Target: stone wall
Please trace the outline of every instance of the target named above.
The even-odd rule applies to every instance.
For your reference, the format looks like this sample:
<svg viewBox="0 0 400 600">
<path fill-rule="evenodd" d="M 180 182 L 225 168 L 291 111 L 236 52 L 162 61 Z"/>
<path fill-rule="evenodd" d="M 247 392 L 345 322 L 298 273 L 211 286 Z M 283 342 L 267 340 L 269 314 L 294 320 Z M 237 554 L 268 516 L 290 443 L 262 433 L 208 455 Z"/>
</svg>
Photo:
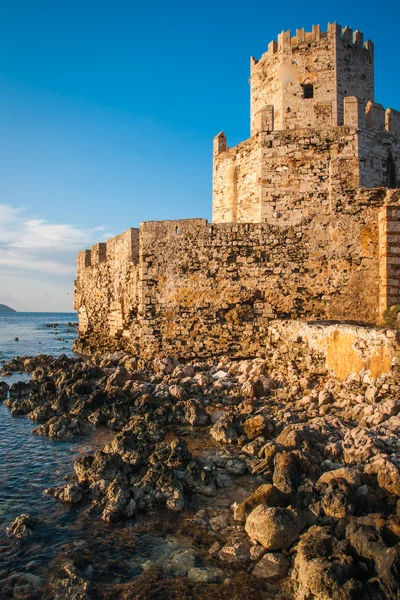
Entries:
<svg viewBox="0 0 400 600">
<path fill-rule="evenodd" d="M 275 321 L 270 324 L 266 338 L 266 347 L 282 355 L 289 349 L 307 346 L 313 361 L 313 355 L 324 361 L 326 367 L 336 379 L 344 381 L 350 376 L 361 378 L 365 377 L 377 380 L 382 376 L 391 372 L 395 366 L 400 364 L 400 341 L 395 331 L 350 324 L 322 322 L 314 323 L 307 323 L 300 321 Z"/>
<path fill-rule="evenodd" d="M 94 330 L 107 344 L 109 339 L 127 332 L 127 328 L 138 309 L 139 299 L 139 286 L 138 282 L 139 268 L 139 229 L 129 229 L 122 234 L 110 239 L 106 243 L 98 244 L 89 249 L 79 253 L 77 259 L 77 275 L 74 292 L 74 306 L 79 318 L 79 333 L 84 335 L 87 331 Z"/>
<path fill-rule="evenodd" d="M 213 199 L 213 222 L 270 222 L 278 225 L 297 222 L 305 215 L 313 215 L 316 211 L 328 213 L 336 196 L 362 187 L 371 188 L 383 187 L 400 188 L 400 113 L 391 109 L 386 110 L 378 104 L 370 103 L 366 106 L 355 97 L 346 97 L 344 103 L 344 125 L 336 127 L 306 128 L 276 131 L 261 131 L 244 142 L 230 149 L 225 145 L 215 145 L 214 154 Z"/>
<path fill-rule="evenodd" d="M 391 306 L 400 305 L 400 208 L 399 204 L 389 204 L 382 207 L 379 212 L 379 227 L 380 279 L 380 313 L 383 314 L 385 310 Z"/>
<path fill-rule="evenodd" d="M 106 243 L 103 261 L 96 262 L 92 259 L 100 254 L 97 247 L 79 254 L 74 303 L 79 314 L 81 342 L 88 346 L 127 347 L 145 359 L 158 354 L 172 353 L 182 357 L 227 354 L 238 356 L 257 353 L 270 321 L 277 319 L 343 319 L 373 323 L 379 321 L 380 289 L 387 281 L 379 263 L 381 249 L 377 221 L 378 208 L 384 204 L 387 190 L 361 190 L 353 196 L 338 197 L 331 214 L 317 213 L 289 225 L 228 223 L 212 224 L 202 219 L 142 223 L 140 230 L 132 229 Z M 397 200 L 394 191 L 390 199 L 393 206 Z M 398 212 L 391 212 L 392 217 L 397 219 Z"/>
<path fill-rule="evenodd" d="M 215 152 L 213 179 L 213 222 L 261 222 L 261 190 L 260 186 L 261 168 L 262 144 L 261 133 L 231 149 L 220 154 L 221 160 Z"/>
<path fill-rule="evenodd" d="M 258 133 L 248 140 L 231 149 L 224 149 L 219 145 L 219 152 L 214 155 L 213 206 L 213 222 L 267 222 L 282 226 L 299 221 L 306 216 L 312 216 L 317 211 L 327 213 L 330 207 L 333 186 L 336 194 L 342 190 L 357 189 L 359 185 L 358 137 L 357 130 L 346 126 L 316 130 L 308 128 Z"/>
</svg>

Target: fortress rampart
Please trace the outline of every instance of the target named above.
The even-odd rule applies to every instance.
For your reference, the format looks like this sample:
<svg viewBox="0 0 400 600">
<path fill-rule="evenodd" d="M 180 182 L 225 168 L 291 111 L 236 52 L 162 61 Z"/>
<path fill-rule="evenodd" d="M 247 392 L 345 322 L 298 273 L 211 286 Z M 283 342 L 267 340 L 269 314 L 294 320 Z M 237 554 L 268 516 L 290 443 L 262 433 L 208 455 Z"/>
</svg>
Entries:
<svg viewBox="0 0 400 600">
<path fill-rule="evenodd" d="M 144 359 L 169 352 L 183 358 L 223 354 L 246 356 L 261 352 L 271 322 L 281 319 L 344 320 L 375 324 L 380 323 L 387 308 L 400 303 L 400 113 L 377 104 L 374 99 L 373 44 L 369 41 L 364 44 L 362 33 L 331 23 L 325 33 L 317 26 L 311 31 L 283 32 L 258 61 L 251 59 L 251 137 L 229 150 L 224 131 L 214 138 L 213 195 L 213 223 L 200 219 L 148 222 L 79 254 L 74 304 L 79 316 L 80 347 L 89 351 L 99 347 L 125 347 Z"/>
<path fill-rule="evenodd" d="M 99 260 L 99 247 L 79 253 L 74 305 L 79 315 L 79 333 L 89 344 L 98 345 L 100 340 L 111 346 L 128 348 L 145 359 L 160 353 L 174 353 L 182 357 L 220 354 L 245 355 L 255 354 L 270 321 L 277 319 L 345 319 L 375 323 L 388 303 L 400 302 L 399 276 L 400 220 L 400 193 L 383 189 L 376 190 L 361 189 L 355 196 L 339 202 L 330 215 L 318 214 L 291 225 L 281 226 L 257 223 L 209 223 L 203 219 L 141 223 L 140 229 L 132 229 L 106 242 L 104 260 Z M 379 227 L 376 217 L 379 210 Z"/>
</svg>

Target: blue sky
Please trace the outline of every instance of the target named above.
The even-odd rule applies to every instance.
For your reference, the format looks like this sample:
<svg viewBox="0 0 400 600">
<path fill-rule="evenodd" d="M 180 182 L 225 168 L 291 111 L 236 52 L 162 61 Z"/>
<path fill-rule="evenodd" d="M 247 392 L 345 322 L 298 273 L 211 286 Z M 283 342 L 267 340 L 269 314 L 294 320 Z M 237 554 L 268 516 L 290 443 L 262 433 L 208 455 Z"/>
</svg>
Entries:
<svg viewBox="0 0 400 600">
<path fill-rule="evenodd" d="M 213 136 L 224 129 L 231 147 L 249 136 L 249 55 L 259 57 L 282 29 L 310 28 L 319 22 L 324 31 L 329 20 L 361 30 L 375 42 L 376 101 L 399 110 L 399 51 L 398 30 L 400 3 L 384 0 L 378 4 L 369 1 L 301 2 L 272 3 L 207 0 L 197 4 L 179 1 L 140 3 L 134 1 L 77 0 L 1 0 L 0 13 L 0 300 L 20 310 L 71 310 L 75 251 L 146 220 L 200 217 L 211 218 L 211 153 Z"/>
</svg>

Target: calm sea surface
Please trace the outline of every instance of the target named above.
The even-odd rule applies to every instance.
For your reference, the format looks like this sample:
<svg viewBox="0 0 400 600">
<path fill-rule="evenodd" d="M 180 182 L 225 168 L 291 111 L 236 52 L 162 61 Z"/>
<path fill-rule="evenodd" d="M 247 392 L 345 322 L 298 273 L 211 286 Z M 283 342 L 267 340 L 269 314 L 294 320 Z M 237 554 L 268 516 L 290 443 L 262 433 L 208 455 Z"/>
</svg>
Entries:
<svg viewBox="0 0 400 600">
<path fill-rule="evenodd" d="M 76 313 L 0 313 L 0 360 L 8 361 L 17 356 L 47 354 L 58 356 L 63 353 L 72 355 L 71 347 L 76 335 L 76 330 L 67 324 L 78 322 Z M 56 330 L 47 326 L 48 324 L 58 324 Z M 15 337 L 19 337 L 19 341 L 14 341 Z"/>
<path fill-rule="evenodd" d="M 56 441 L 31 433 L 36 424 L 24 416 L 12 417 L 8 408 L 0 401 L 0 600 L 20 598 L 35 600 L 49 600 L 54 598 L 54 588 L 62 566 L 72 560 L 78 564 L 85 577 L 101 590 L 108 585 L 130 582 L 151 563 L 163 569 L 169 564 L 180 564 L 186 560 L 199 567 L 206 566 L 199 554 L 198 544 L 192 538 L 179 533 L 183 518 L 188 517 L 188 510 L 178 515 L 165 510 L 140 516 L 135 520 L 113 525 L 104 524 L 96 514 L 88 514 L 86 505 L 71 508 L 42 493 L 46 488 L 64 485 L 65 479 L 73 474 L 73 461 L 79 454 L 92 452 L 104 446 L 115 435 L 106 429 L 98 429 L 90 435 L 70 441 Z M 76 335 L 75 331 L 69 324 L 77 321 L 75 313 L 2 313 L 0 317 L 0 365 L 16 356 L 43 354 L 59 355 L 63 353 L 72 355 L 72 343 Z M 254 482 L 247 482 L 245 477 L 241 485 L 235 484 L 221 491 L 216 498 L 203 500 L 210 505 L 228 507 L 235 501 L 241 502 L 254 491 Z M 39 521 L 32 534 L 24 543 L 16 542 L 6 536 L 5 529 L 20 513 L 28 513 Z M 196 454 L 203 452 L 210 442 L 208 431 L 204 430 L 198 439 L 193 439 L 191 449 Z M 0 377 L 9 383 L 24 379 L 27 375 L 15 373 L 10 377 Z M 164 575 L 168 577 L 175 574 L 167 570 Z M 55 323 L 59 325 L 55 328 L 46 326 Z"/>
</svg>

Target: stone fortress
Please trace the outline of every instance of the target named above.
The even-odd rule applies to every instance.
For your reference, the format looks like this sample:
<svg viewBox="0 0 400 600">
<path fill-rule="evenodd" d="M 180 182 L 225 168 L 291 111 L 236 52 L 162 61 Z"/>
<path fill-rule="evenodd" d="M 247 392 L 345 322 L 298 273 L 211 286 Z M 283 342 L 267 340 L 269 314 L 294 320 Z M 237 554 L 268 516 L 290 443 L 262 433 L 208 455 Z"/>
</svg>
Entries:
<svg viewBox="0 0 400 600">
<path fill-rule="evenodd" d="M 374 49 L 371 41 L 363 42 L 363 33 L 333 24 L 324 32 L 316 25 L 310 33 L 301 28 L 293 38 L 289 31 L 281 33 L 259 60 L 251 58 L 251 138 L 230 149 L 223 131 L 214 140 L 213 187 L 213 223 L 204 219 L 146 222 L 78 254 L 74 304 L 79 317 L 78 349 L 89 351 L 99 347 L 126 348 L 145 360 L 161 354 L 176 354 L 180 359 L 214 355 L 249 356 L 259 353 L 271 332 L 271 323 L 303 321 L 340 320 L 379 325 L 387 308 L 400 302 L 400 113 L 374 103 Z"/>
</svg>

